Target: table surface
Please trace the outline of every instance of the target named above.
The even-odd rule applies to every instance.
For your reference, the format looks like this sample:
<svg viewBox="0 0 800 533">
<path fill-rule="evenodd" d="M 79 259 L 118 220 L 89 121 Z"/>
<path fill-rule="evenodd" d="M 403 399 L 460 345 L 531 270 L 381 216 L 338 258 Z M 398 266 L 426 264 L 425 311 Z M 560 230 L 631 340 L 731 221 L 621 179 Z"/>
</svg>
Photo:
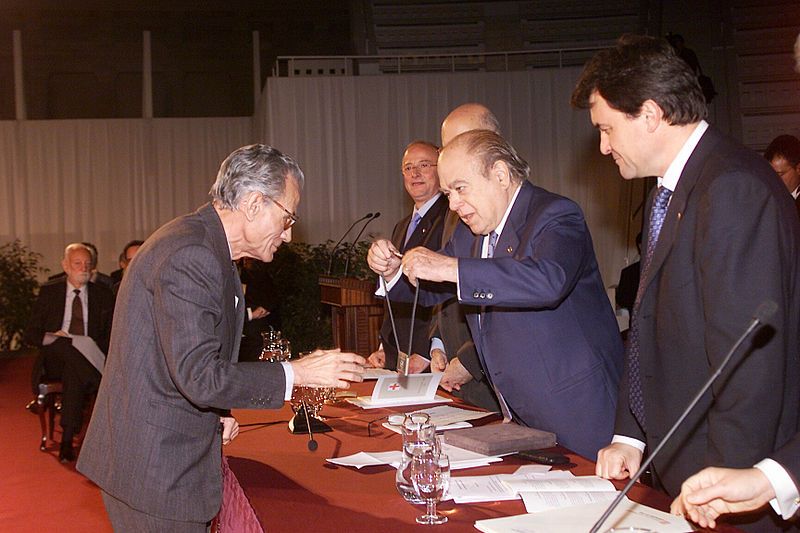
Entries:
<svg viewBox="0 0 800 533">
<path fill-rule="evenodd" d="M 418 531 L 422 526 L 416 524 L 414 519 L 424 511 L 424 506 L 408 504 L 397 492 L 394 484 L 395 470 L 388 466 L 374 466 L 357 469 L 327 463 L 326 458 L 347 456 L 358 452 L 400 450 L 401 436 L 381 426 L 382 418 L 391 413 L 413 411 L 421 407 L 364 410 L 343 402 L 323 407 L 322 415 L 334 431 L 314 436 L 319 448 L 313 452 L 307 449 L 308 435 L 291 435 L 286 424 L 293 414 L 287 405 L 278 410 L 237 410 L 233 413 L 243 426 L 237 439 L 224 448 L 231 469 L 239 481 L 265 531 L 308 531 L 389 532 Z M 435 528 L 440 531 L 473 531 L 476 520 L 521 514 L 526 512 L 521 500 L 472 504 L 455 504 L 451 501 L 439 504 L 440 513 L 449 517 L 448 523 Z M 452 471 L 454 476 L 511 473 L 527 461 L 509 455 L 502 462 L 483 467 Z M 638 483 L 630 492 L 631 499 L 667 511 L 672 500 L 666 495 Z M 573 462 L 567 466 L 575 475 L 594 475 L 594 463 L 574 453 L 561 449 Z M 374 381 L 353 386 L 355 391 L 365 395 L 371 391 Z M 498 421 L 496 417 L 473 422 Z M 714 531 L 737 531 L 732 528 L 721 528 Z M 367 426 L 371 423 L 372 436 L 368 435 Z M 619 489 L 625 485 L 621 482 L 615 482 Z"/>
</svg>

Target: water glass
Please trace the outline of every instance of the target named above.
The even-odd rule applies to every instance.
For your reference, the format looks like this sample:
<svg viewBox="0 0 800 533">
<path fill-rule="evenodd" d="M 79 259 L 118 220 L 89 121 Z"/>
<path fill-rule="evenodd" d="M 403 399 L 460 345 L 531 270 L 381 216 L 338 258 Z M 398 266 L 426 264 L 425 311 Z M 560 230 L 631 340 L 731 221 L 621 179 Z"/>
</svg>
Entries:
<svg viewBox="0 0 800 533">
<path fill-rule="evenodd" d="M 426 504 L 426 513 L 416 518 L 418 524 L 432 525 L 447 523 L 447 516 L 437 515 L 436 506 L 448 489 L 450 478 L 450 467 L 449 458 L 444 454 L 430 451 L 413 456 L 411 464 L 411 476 L 414 488 L 418 495 Z"/>
</svg>

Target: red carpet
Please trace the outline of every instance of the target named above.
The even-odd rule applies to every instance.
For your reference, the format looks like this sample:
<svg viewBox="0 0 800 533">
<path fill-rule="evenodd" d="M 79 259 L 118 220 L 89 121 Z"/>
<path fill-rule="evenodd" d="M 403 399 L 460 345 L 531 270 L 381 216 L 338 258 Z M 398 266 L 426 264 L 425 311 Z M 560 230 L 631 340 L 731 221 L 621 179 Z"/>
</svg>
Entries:
<svg viewBox="0 0 800 533">
<path fill-rule="evenodd" d="M 99 489 L 75 470 L 74 463 L 63 465 L 58 462 L 58 445 L 53 445 L 45 452 L 39 451 L 40 428 L 38 418 L 23 408 L 32 398 L 30 387 L 30 376 L 33 358 L 26 356 L 13 358 L 0 358 L 0 419 L 3 432 L 0 439 L 0 528 L 5 533 L 27 533 L 32 531 L 63 532 L 111 532 L 112 528 L 105 513 Z"/>
</svg>

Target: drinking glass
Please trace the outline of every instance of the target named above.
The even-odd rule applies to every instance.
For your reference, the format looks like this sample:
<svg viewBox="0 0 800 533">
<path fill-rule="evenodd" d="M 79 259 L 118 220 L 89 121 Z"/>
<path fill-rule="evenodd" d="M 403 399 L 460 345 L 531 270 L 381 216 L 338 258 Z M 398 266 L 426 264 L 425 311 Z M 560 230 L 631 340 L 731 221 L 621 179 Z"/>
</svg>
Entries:
<svg viewBox="0 0 800 533">
<path fill-rule="evenodd" d="M 449 486 L 450 474 L 450 464 L 447 455 L 431 451 L 416 455 L 412 458 L 411 467 L 411 474 L 413 485 L 419 496 L 426 504 L 426 513 L 416 518 L 416 523 L 430 525 L 443 524 L 449 520 L 446 516 L 436 515 L 436 505 L 442 498 Z"/>
<path fill-rule="evenodd" d="M 425 501 L 420 498 L 415 489 L 411 477 L 411 465 L 413 457 L 422 453 L 438 451 L 435 429 L 427 413 L 418 412 L 402 415 L 392 415 L 390 419 L 400 417 L 399 424 L 402 436 L 402 449 L 401 460 L 396 473 L 396 488 L 406 501 L 415 504 L 421 504 Z M 399 421 L 395 420 L 395 425 Z"/>
</svg>

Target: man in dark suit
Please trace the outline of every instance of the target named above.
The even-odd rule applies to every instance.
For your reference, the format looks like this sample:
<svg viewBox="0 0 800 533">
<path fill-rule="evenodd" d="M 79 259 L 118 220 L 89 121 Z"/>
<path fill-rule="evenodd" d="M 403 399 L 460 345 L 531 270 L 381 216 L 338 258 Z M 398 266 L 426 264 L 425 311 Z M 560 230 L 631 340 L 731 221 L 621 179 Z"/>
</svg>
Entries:
<svg viewBox="0 0 800 533">
<path fill-rule="evenodd" d="M 110 277 L 112 280 L 115 288 L 118 289 L 117 285 L 121 282 L 124 272 L 143 243 L 143 240 L 130 240 L 124 247 L 119 257 L 119 269 L 111 272 Z"/>
<path fill-rule="evenodd" d="M 764 459 L 750 469 L 737 469 L 709 467 L 692 476 L 682 484 L 681 493 L 672 503 L 671 510 L 674 514 L 687 515 L 702 527 L 716 528 L 716 520 L 720 515 L 752 512 L 762 508 L 768 503 L 772 506 L 773 510 L 785 520 L 792 518 L 796 513 L 800 505 L 800 488 L 797 480 L 800 480 L 800 435 L 796 435 L 789 443 L 769 457 Z"/>
<path fill-rule="evenodd" d="M 100 486 L 114 531 L 206 531 L 208 523 L 218 512 L 221 500 L 221 445 L 234 437 L 239 428 L 227 410 L 231 408 L 278 408 L 290 397 L 293 385 L 349 387 L 349 381 L 361 380 L 363 358 L 333 350 L 318 350 L 303 359 L 286 363 L 249 362 L 236 364 L 246 302 L 233 260 L 247 256 L 269 262 L 282 242 L 290 242 L 304 177 L 296 161 L 273 148 L 258 144 L 237 149 L 223 162 L 210 193 L 212 201 L 191 214 L 177 218 L 156 231 L 140 249 L 123 278 L 118 296 L 109 357 L 77 469 Z"/>
<path fill-rule="evenodd" d="M 780 135 L 773 140 L 764 152 L 764 156 L 781 179 L 791 195 L 799 214 L 800 214 L 800 139 L 791 135 Z"/>
<path fill-rule="evenodd" d="M 73 243 L 66 247 L 62 264 L 65 276 L 42 286 L 34 306 L 31 319 L 25 332 L 25 343 L 39 347 L 39 352 L 32 374 L 32 385 L 34 394 L 38 394 L 38 384 L 43 378 L 60 379 L 63 383 L 62 405 L 60 423 L 63 430 L 59 459 L 63 462 L 74 461 L 73 436 L 81 431 L 83 420 L 83 413 L 88 395 L 97 390 L 101 377 L 99 370 L 73 345 L 72 336 L 89 336 L 104 355 L 108 350 L 114 304 L 112 292 L 104 287 L 89 281 L 92 265 L 91 252 L 83 243 Z"/>
<path fill-rule="evenodd" d="M 437 283 L 420 292 L 420 299 L 426 306 L 449 298 L 456 293 L 461 303 L 470 306 L 466 317 L 483 367 L 497 394 L 505 416 L 525 425 L 555 432 L 559 443 L 587 457 L 592 457 L 612 433 L 618 383 L 622 368 L 622 344 L 614 316 L 600 276 L 589 232 L 579 207 L 573 202 L 528 183 L 529 166 L 503 138 L 487 130 L 472 130 L 458 136 L 442 149 L 439 158 L 440 186 L 449 199 L 450 209 L 457 211 L 462 221 L 440 254 L 420 247 L 407 251 L 402 258 L 402 271 L 411 283 L 426 279 Z M 378 240 L 372 246 L 367 258 L 372 269 L 389 280 L 393 299 L 408 298 L 408 285 L 400 282 L 401 264 L 390 241 Z"/>
<path fill-rule="evenodd" d="M 591 119 L 600 132 L 600 152 L 613 156 L 624 179 L 658 176 L 659 186 L 648 203 L 641 279 L 629 335 L 627 374 L 621 383 L 614 441 L 598 454 L 597 474 L 607 478 L 624 479 L 638 470 L 644 448 L 653 449 L 742 333 L 762 301 L 773 300 L 778 306 L 765 335 L 755 342 L 703 398 L 653 463 L 654 479 L 672 496 L 679 494 L 681 482 L 704 466 L 747 467 L 783 446 L 797 431 L 800 375 L 798 360 L 800 325 L 800 224 L 784 186 L 761 157 L 727 138 L 704 121 L 706 106 L 695 77 L 664 40 L 626 35 L 614 47 L 598 53 L 587 65 L 571 98 L 574 106 L 590 109 Z M 753 531 L 773 526 L 753 523 Z M 748 516 L 745 521 L 758 521 L 758 516 Z"/>
<path fill-rule="evenodd" d="M 447 199 L 439 192 L 437 168 L 438 147 L 426 141 L 417 140 L 409 144 L 404 151 L 401 166 L 404 186 L 414 205 L 412 212 L 397 223 L 392 231 L 392 241 L 397 250 L 403 251 L 420 245 L 435 250 L 440 249 L 444 217 L 447 213 Z M 372 365 L 381 368 L 396 369 L 398 364 L 398 349 L 405 353 L 408 349 L 409 336 L 412 326 L 412 305 L 400 301 L 391 302 L 399 348 L 396 344 L 389 313 L 386 308 L 380 333 L 381 347 L 368 358 Z M 430 365 L 429 354 L 429 333 L 431 309 L 418 308 L 414 317 L 412 347 L 408 369 L 413 373 L 423 372 Z"/>
<path fill-rule="evenodd" d="M 465 306 L 460 305 L 457 298 L 453 298 L 434 307 L 431 336 L 431 367 L 433 371 L 441 370 L 443 374 L 440 386 L 471 404 L 482 407 L 490 411 L 500 411 L 500 406 L 484 372 L 467 324 Z M 477 129 L 485 129 L 501 135 L 498 119 L 486 106 L 478 103 L 465 103 L 453 109 L 443 121 L 441 127 L 442 146 L 446 146 L 452 139 L 464 132 Z M 446 244 L 461 221 L 456 211 L 449 211 L 445 220 L 442 242 Z"/>
</svg>

